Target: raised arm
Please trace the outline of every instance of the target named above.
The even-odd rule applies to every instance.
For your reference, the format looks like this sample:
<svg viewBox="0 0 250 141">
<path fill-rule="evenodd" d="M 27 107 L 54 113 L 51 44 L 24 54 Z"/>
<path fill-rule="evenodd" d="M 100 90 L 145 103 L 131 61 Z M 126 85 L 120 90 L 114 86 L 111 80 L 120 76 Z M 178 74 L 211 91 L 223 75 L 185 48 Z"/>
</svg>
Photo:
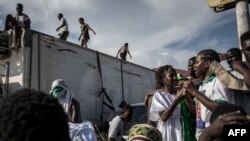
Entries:
<svg viewBox="0 0 250 141">
<path fill-rule="evenodd" d="M 243 63 L 244 62 L 239 61 L 235 61 L 231 63 L 233 64 L 231 65 L 233 69 L 240 73 L 244 76 L 244 81 L 247 86 L 250 87 L 250 69 L 246 67 Z"/>
</svg>

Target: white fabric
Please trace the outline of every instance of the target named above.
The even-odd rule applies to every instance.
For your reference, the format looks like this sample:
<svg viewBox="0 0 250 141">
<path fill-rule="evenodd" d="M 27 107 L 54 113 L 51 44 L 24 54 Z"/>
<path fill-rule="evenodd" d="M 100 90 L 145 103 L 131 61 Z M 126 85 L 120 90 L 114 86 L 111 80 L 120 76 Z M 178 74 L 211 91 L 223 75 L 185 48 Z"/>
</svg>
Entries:
<svg viewBox="0 0 250 141">
<path fill-rule="evenodd" d="M 80 124 L 68 122 L 69 128 L 69 132 L 71 140 L 72 141 L 97 141 L 96 135 L 93 127 L 92 123 L 88 121 L 83 121 L 85 122 L 79 123 Z"/>
<path fill-rule="evenodd" d="M 181 117 L 180 109 L 179 104 L 176 108 L 172 114 L 166 122 L 163 122 L 160 117 L 160 112 L 164 111 L 165 110 L 171 106 L 173 102 L 176 97 L 177 96 L 173 95 L 163 92 L 155 92 L 153 97 L 152 99 L 152 103 L 150 109 L 150 117 L 149 117 L 151 121 L 158 121 L 157 127 L 160 132 L 162 133 L 163 141 L 182 141 L 182 134 Z"/>
<path fill-rule="evenodd" d="M 69 109 L 72 101 L 73 95 L 71 91 L 66 84 L 64 80 L 60 79 L 56 79 L 58 80 L 54 80 L 52 84 L 51 91 L 50 89 L 50 93 L 52 96 L 52 91 L 53 91 L 55 87 L 60 87 L 64 89 L 64 90 L 57 94 L 56 98 L 60 101 L 59 102 L 63 107 L 66 113 L 69 113 Z"/>
<path fill-rule="evenodd" d="M 223 84 L 215 77 L 211 82 L 207 82 L 200 85 L 199 90 L 200 92 L 213 101 L 218 100 L 226 101 L 226 102 L 234 104 L 235 102 L 233 93 L 230 90 L 223 86 Z M 196 102 L 196 118 L 197 128 L 203 129 L 204 128 L 208 127 L 210 124 L 209 119 L 210 121 L 211 111 L 204 106 L 201 102 L 197 101 Z"/>
<path fill-rule="evenodd" d="M 121 141 L 122 137 L 123 131 L 124 122 L 119 115 L 115 117 L 114 117 L 112 121 L 109 123 L 110 125 L 108 133 L 108 138 L 112 138 L 116 140 L 117 141 Z"/>
<path fill-rule="evenodd" d="M 236 78 L 240 80 L 243 80 L 244 78 L 244 76 L 240 73 L 234 70 L 229 70 L 229 73 L 235 77 Z"/>
<path fill-rule="evenodd" d="M 67 21 L 63 16 L 60 21 L 62 25 L 64 21 L 65 23 L 65 25 L 61 28 L 60 29 L 61 33 L 65 31 L 70 31 L 68 29 L 68 25 Z"/>
</svg>

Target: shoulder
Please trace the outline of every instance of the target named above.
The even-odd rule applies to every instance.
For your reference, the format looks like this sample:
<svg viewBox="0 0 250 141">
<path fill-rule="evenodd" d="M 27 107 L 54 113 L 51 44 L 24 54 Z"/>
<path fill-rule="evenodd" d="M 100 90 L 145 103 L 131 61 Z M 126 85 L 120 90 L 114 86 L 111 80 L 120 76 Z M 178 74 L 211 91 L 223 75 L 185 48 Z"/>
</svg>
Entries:
<svg viewBox="0 0 250 141">
<path fill-rule="evenodd" d="M 117 122 L 118 122 L 122 121 L 121 117 L 118 115 L 115 117 L 114 117 L 112 121 Z"/>
<path fill-rule="evenodd" d="M 22 16 L 26 18 L 30 18 L 29 17 L 27 14 L 23 13 Z"/>
</svg>

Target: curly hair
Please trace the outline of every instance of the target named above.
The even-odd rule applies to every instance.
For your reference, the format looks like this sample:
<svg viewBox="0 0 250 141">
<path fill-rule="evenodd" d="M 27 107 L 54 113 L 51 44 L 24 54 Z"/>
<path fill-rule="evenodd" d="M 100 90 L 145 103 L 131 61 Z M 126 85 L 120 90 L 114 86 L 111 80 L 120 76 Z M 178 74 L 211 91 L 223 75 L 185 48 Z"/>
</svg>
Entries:
<svg viewBox="0 0 250 141">
<path fill-rule="evenodd" d="M 157 72 L 157 79 L 158 83 L 162 88 L 164 85 L 164 81 L 163 83 L 165 76 L 166 78 L 166 71 L 169 71 L 169 69 L 173 69 L 174 68 L 170 65 L 167 65 L 163 66 L 159 67 L 159 68 Z"/>
<path fill-rule="evenodd" d="M 205 49 L 207 50 L 203 50 L 199 52 L 197 56 L 199 55 L 203 55 L 203 57 L 201 57 L 209 61 L 214 61 L 214 60 L 220 63 L 221 60 L 220 59 L 219 54 L 215 51 L 211 49 Z"/>
<path fill-rule="evenodd" d="M 1 99 L 0 106 L 0 141 L 70 141 L 69 135 L 69 131 L 67 121 L 67 117 L 62 107 L 55 98 L 49 95 L 42 92 L 28 89 L 22 89 L 12 94 L 8 95 Z"/>
</svg>

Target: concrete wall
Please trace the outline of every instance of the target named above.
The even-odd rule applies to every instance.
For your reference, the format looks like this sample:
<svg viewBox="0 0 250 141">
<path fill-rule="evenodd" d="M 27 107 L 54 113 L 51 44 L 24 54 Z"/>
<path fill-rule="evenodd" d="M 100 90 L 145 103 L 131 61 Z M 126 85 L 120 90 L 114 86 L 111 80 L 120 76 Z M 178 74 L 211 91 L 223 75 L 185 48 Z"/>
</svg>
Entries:
<svg viewBox="0 0 250 141">
<path fill-rule="evenodd" d="M 77 45 L 52 38 L 48 36 L 35 35 L 33 36 L 32 55 L 31 88 L 39 89 L 49 93 L 53 80 L 61 78 L 64 79 L 73 92 L 75 97 L 81 104 L 81 113 L 84 119 L 87 119 L 96 122 L 100 119 L 102 104 L 102 98 L 97 96 L 101 90 L 101 81 L 98 68 L 97 59 L 97 52 L 93 50 L 83 48 Z M 143 102 L 146 93 L 155 88 L 155 75 L 153 71 L 149 69 L 128 62 L 126 63 L 122 63 L 123 67 L 124 96 L 124 100 L 131 103 Z M 122 100 L 121 60 L 101 53 L 99 55 L 103 81 L 103 86 L 116 108 Z M 104 109 L 104 118 L 106 118 L 111 111 L 111 110 L 106 107 Z M 105 101 L 109 103 L 106 98 Z"/>
</svg>

